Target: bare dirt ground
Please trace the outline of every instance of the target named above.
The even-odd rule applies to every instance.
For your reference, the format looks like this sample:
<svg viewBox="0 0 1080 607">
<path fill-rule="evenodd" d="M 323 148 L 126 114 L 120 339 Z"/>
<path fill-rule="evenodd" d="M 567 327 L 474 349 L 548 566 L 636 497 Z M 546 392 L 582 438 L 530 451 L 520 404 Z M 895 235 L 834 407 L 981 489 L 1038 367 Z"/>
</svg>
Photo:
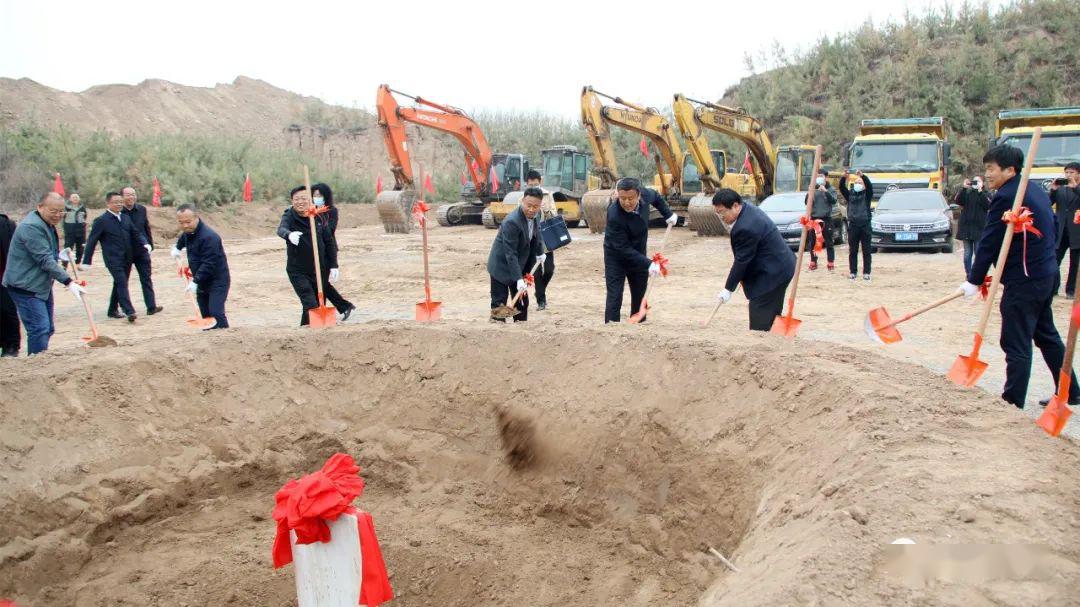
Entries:
<svg viewBox="0 0 1080 607">
<path fill-rule="evenodd" d="M 1074 439 L 1049 439 L 1030 419 L 1053 384 L 1041 361 L 1035 363 L 1028 413 L 1005 405 L 997 398 L 1005 369 L 994 322 L 982 357 L 991 364 L 978 389 L 956 389 L 942 375 L 957 354 L 969 350 L 978 307 L 957 302 L 907 324 L 902 343 L 886 348 L 868 342 L 861 325 L 867 309 L 884 303 L 895 316 L 949 292 L 963 279 L 960 254 L 882 254 L 875 257 L 874 282 L 848 281 L 842 271 L 806 273 L 795 315 L 805 321 L 795 342 L 747 332 L 745 299 L 738 293 L 708 329 L 701 329 L 732 258 L 728 242 L 675 231 L 667 248 L 674 273 L 653 291 L 654 312 L 646 325 L 604 326 L 601 238 L 576 229 L 571 247 L 558 253 L 548 308 L 523 325 L 488 324 L 486 257 L 494 232 L 480 227 L 432 228 L 433 291 L 444 304 L 443 322 L 427 328 L 411 321 L 422 278 L 419 235 L 384 235 L 370 207 L 343 206 L 341 292 L 360 307 L 345 326 L 319 333 L 297 328 L 300 309 L 284 274 L 284 244 L 272 232 L 281 209 L 256 206 L 206 216 L 225 236 L 233 277 L 229 331 L 199 334 L 182 322 L 189 310 L 163 240 L 154 255 L 157 291 L 166 311 L 133 324 L 103 319 L 109 287 L 100 266 L 90 274 L 94 310 L 119 348 L 86 351 L 81 306 L 57 290 L 57 331 L 48 355 L 0 363 L 0 508 L 0 593 L 28 605 L 295 605 L 291 569 L 271 570 L 273 492 L 287 480 L 315 469 L 336 450 L 355 455 L 369 484 L 361 505 L 374 513 L 399 605 L 444 605 L 1075 605 L 1080 584 L 1080 459 Z M 1038 544 L 1050 551 L 1038 573 L 980 581 L 905 580 L 886 570 L 886 545 L 899 536 L 925 544 Z M 515 469 L 504 459 L 498 435 L 509 411 L 528 420 L 536 458 Z M 734 574 L 706 551 L 714 546 L 740 568 Z M 169 216 L 165 209 L 154 214 L 163 238 Z M 1055 303 L 1063 332 L 1069 302 Z"/>
</svg>

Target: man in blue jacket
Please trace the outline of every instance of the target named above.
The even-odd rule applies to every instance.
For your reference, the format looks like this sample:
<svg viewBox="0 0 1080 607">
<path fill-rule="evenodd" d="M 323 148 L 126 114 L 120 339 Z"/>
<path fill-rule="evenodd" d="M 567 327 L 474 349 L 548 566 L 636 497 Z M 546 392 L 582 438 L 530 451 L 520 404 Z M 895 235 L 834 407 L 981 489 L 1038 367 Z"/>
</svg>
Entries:
<svg viewBox="0 0 1080 607">
<path fill-rule="evenodd" d="M 669 225 L 674 225 L 678 218 L 671 210 L 662 196 L 654 190 L 642 187 L 639 180 L 632 178 L 622 178 L 616 184 L 617 199 L 609 204 L 603 244 L 606 290 L 605 322 L 620 322 L 624 283 L 629 285 L 631 297 L 631 315 L 638 313 L 650 277 L 660 275 L 660 267 L 646 254 L 649 224 L 650 206 L 656 208 Z"/>
<path fill-rule="evenodd" d="M 225 305 L 231 282 L 227 259 L 220 236 L 202 221 L 194 205 L 190 204 L 181 204 L 177 209 L 177 220 L 181 233 L 170 253 L 178 261 L 182 250 L 186 249 L 191 277 L 187 290 L 195 295 L 202 317 L 212 316 L 216 321 L 215 325 L 207 329 L 224 329 L 230 327 L 225 312 Z"/>
<path fill-rule="evenodd" d="M 107 211 L 94 220 L 85 248 L 81 270 L 89 270 L 95 249 L 100 241 L 106 267 L 113 279 L 113 287 L 110 297 L 108 316 L 112 318 L 127 318 L 128 322 L 135 322 L 137 316 L 130 299 L 128 284 L 134 257 L 134 247 L 142 247 L 148 254 L 151 248 L 142 233 L 136 231 L 130 217 L 123 213 L 122 195 L 116 192 L 108 192 L 106 196 Z M 124 311 L 122 315 L 116 311 L 118 307 Z"/>
<path fill-rule="evenodd" d="M 137 203 L 137 193 L 133 187 L 122 187 L 123 204 L 122 213 L 130 217 L 136 233 L 140 235 L 148 246 L 140 247 L 138 242 L 133 242 L 133 264 L 140 280 L 144 301 L 149 316 L 162 311 L 163 307 L 157 305 L 152 280 L 151 252 L 153 248 L 153 238 L 147 210 L 145 206 Z M 110 313 L 116 312 L 115 304 L 109 309 Z"/>
<path fill-rule="evenodd" d="M 784 295 L 795 271 L 795 256 L 787 245 L 773 221 L 756 206 L 743 204 L 738 193 L 725 187 L 714 194 L 713 203 L 715 212 L 725 224 L 731 225 L 731 243 L 735 260 L 729 272 L 724 288 L 718 295 L 719 302 L 726 303 L 741 282 L 749 302 L 749 330 L 769 331 L 775 319 L 783 310 Z"/>
<path fill-rule="evenodd" d="M 1004 289 L 1000 304 L 1002 323 L 1000 345 L 1006 356 L 1006 380 L 1002 395 L 1003 400 L 1024 409 L 1032 364 L 1032 342 L 1038 347 L 1057 384 L 1065 350 L 1064 345 L 1055 326 L 1051 306 L 1058 269 L 1056 262 L 1055 221 L 1048 194 L 1034 182 L 1026 190 L 1022 205 L 1032 214 L 1033 224 L 1026 234 L 1016 232 L 1011 242 L 1001 280 Z M 986 185 L 996 192 L 991 202 L 984 229 L 977 245 L 971 269 L 961 289 L 967 297 L 975 297 L 992 264 L 996 263 L 1006 229 L 1013 229 L 1013 225 L 1003 221 L 1003 215 L 1011 209 L 1019 184 L 1024 158 L 1021 149 L 1005 145 L 998 145 L 988 151 L 983 159 Z M 1080 391 L 1074 373 L 1068 401 L 1073 405 L 1080 401 Z"/>
</svg>

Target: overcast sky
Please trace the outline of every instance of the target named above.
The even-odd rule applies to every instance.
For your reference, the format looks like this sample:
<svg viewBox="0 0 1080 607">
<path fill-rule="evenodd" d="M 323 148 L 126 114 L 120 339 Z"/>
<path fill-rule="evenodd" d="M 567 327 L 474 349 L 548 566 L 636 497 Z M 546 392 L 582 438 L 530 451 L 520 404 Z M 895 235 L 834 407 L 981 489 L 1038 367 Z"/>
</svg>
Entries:
<svg viewBox="0 0 1080 607">
<path fill-rule="evenodd" d="M 586 0 L 476 1 L 354 1 L 234 2 L 229 0 L 123 1 L 0 0 L 0 76 L 29 78 L 62 90 L 80 91 L 97 84 L 139 82 L 150 77 L 207 87 L 245 75 L 334 103 L 371 108 L 378 84 L 386 82 L 396 89 L 466 108 L 540 109 L 576 118 L 580 88 L 585 85 L 649 105 L 666 106 L 675 92 L 712 100 L 748 73 L 742 56 L 770 50 L 776 40 L 788 48 L 805 48 L 821 37 L 852 30 L 868 19 L 880 23 L 945 5 L 941 0 L 878 1 L 848 0 L 723 2 L 715 0 L 592 2 Z"/>
</svg>

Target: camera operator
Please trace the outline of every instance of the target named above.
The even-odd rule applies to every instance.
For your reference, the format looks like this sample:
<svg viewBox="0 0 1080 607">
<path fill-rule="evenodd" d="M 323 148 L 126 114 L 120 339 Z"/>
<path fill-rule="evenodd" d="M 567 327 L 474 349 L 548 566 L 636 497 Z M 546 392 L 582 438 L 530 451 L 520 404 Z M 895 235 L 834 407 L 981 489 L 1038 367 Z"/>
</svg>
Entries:
<svg viewBox="0 0 1080 607">
<path fill-rule="evenodd" d="M 974 252 L 986 222 L 986 218 L 990 204 L 990 198 L 983 186 L 982 176 L 975 176 L 964 181 L 962 189 L 957 192 L 953 201 L 962 208 L 958 223 L 956 239 L 963 243 L 963 260 L 966 273 L 970 271 Z"/>
</svg>

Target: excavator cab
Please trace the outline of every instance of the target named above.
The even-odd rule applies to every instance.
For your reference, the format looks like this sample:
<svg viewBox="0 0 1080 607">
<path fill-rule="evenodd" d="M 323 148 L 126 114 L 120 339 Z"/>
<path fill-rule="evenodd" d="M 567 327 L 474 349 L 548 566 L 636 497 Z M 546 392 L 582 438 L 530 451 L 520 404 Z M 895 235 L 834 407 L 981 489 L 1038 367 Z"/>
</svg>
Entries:
<svg viewBox="0 0 1080 607">
<path fill-rule="evenodd" d="M 597 178 L 589 176 L 592 166 L 592 157 L 579 151 L 574 145 L 558 145 L 541 152 L 541 186 L 546 194 L 543 204 L 545 214 L 555 213 L 562 216 L 568 227 L 578 227 L 583 217 L 580 201 L 585 192 L 589 190 Z M 517 191 L 510 191 L 499 201 L 490 203 L 482 218 L 482 223 L 489 228 L 496 228 L 521 202 L 524 186 Z M 513 165 L 508 161 L 506 165 L 507 171 L 511 171 Z M 528 172 L 528 164 L 525 160 L 525 172 Z M 497 175 L 499 170 L 495 164 Z"/>
<path fill-rule="evenodd" d="M 542 186 L 548 189 L 560 189 L 576 198 L 580 198 L 589 187 L 589 178 L 592 166 L 592 156 L 579 152 L 575 146 L 561 145 L 542 151 Z"/>
<path fill-rule="evenodd" d="M 814 181 L 813 171 L 815 150 L 814 146 L 782 146 L 777 150 L 776 169 L 773 187 L 773 193 L 805 191 L 810 188 Z"/>
<path fill-rule="evenodd" d="M 701 180 L 699 171 L 697 165 L 691 152 L 686 152 L 683 157 L 683 181 L 682 194 L 684 198 L 689 198 L 704 191 L 704 186 Z M 721 150 L 711 149 L 710 153 L 720 175 L 724 175 L 727 171 L 726 154 Z"/>
</svg>

